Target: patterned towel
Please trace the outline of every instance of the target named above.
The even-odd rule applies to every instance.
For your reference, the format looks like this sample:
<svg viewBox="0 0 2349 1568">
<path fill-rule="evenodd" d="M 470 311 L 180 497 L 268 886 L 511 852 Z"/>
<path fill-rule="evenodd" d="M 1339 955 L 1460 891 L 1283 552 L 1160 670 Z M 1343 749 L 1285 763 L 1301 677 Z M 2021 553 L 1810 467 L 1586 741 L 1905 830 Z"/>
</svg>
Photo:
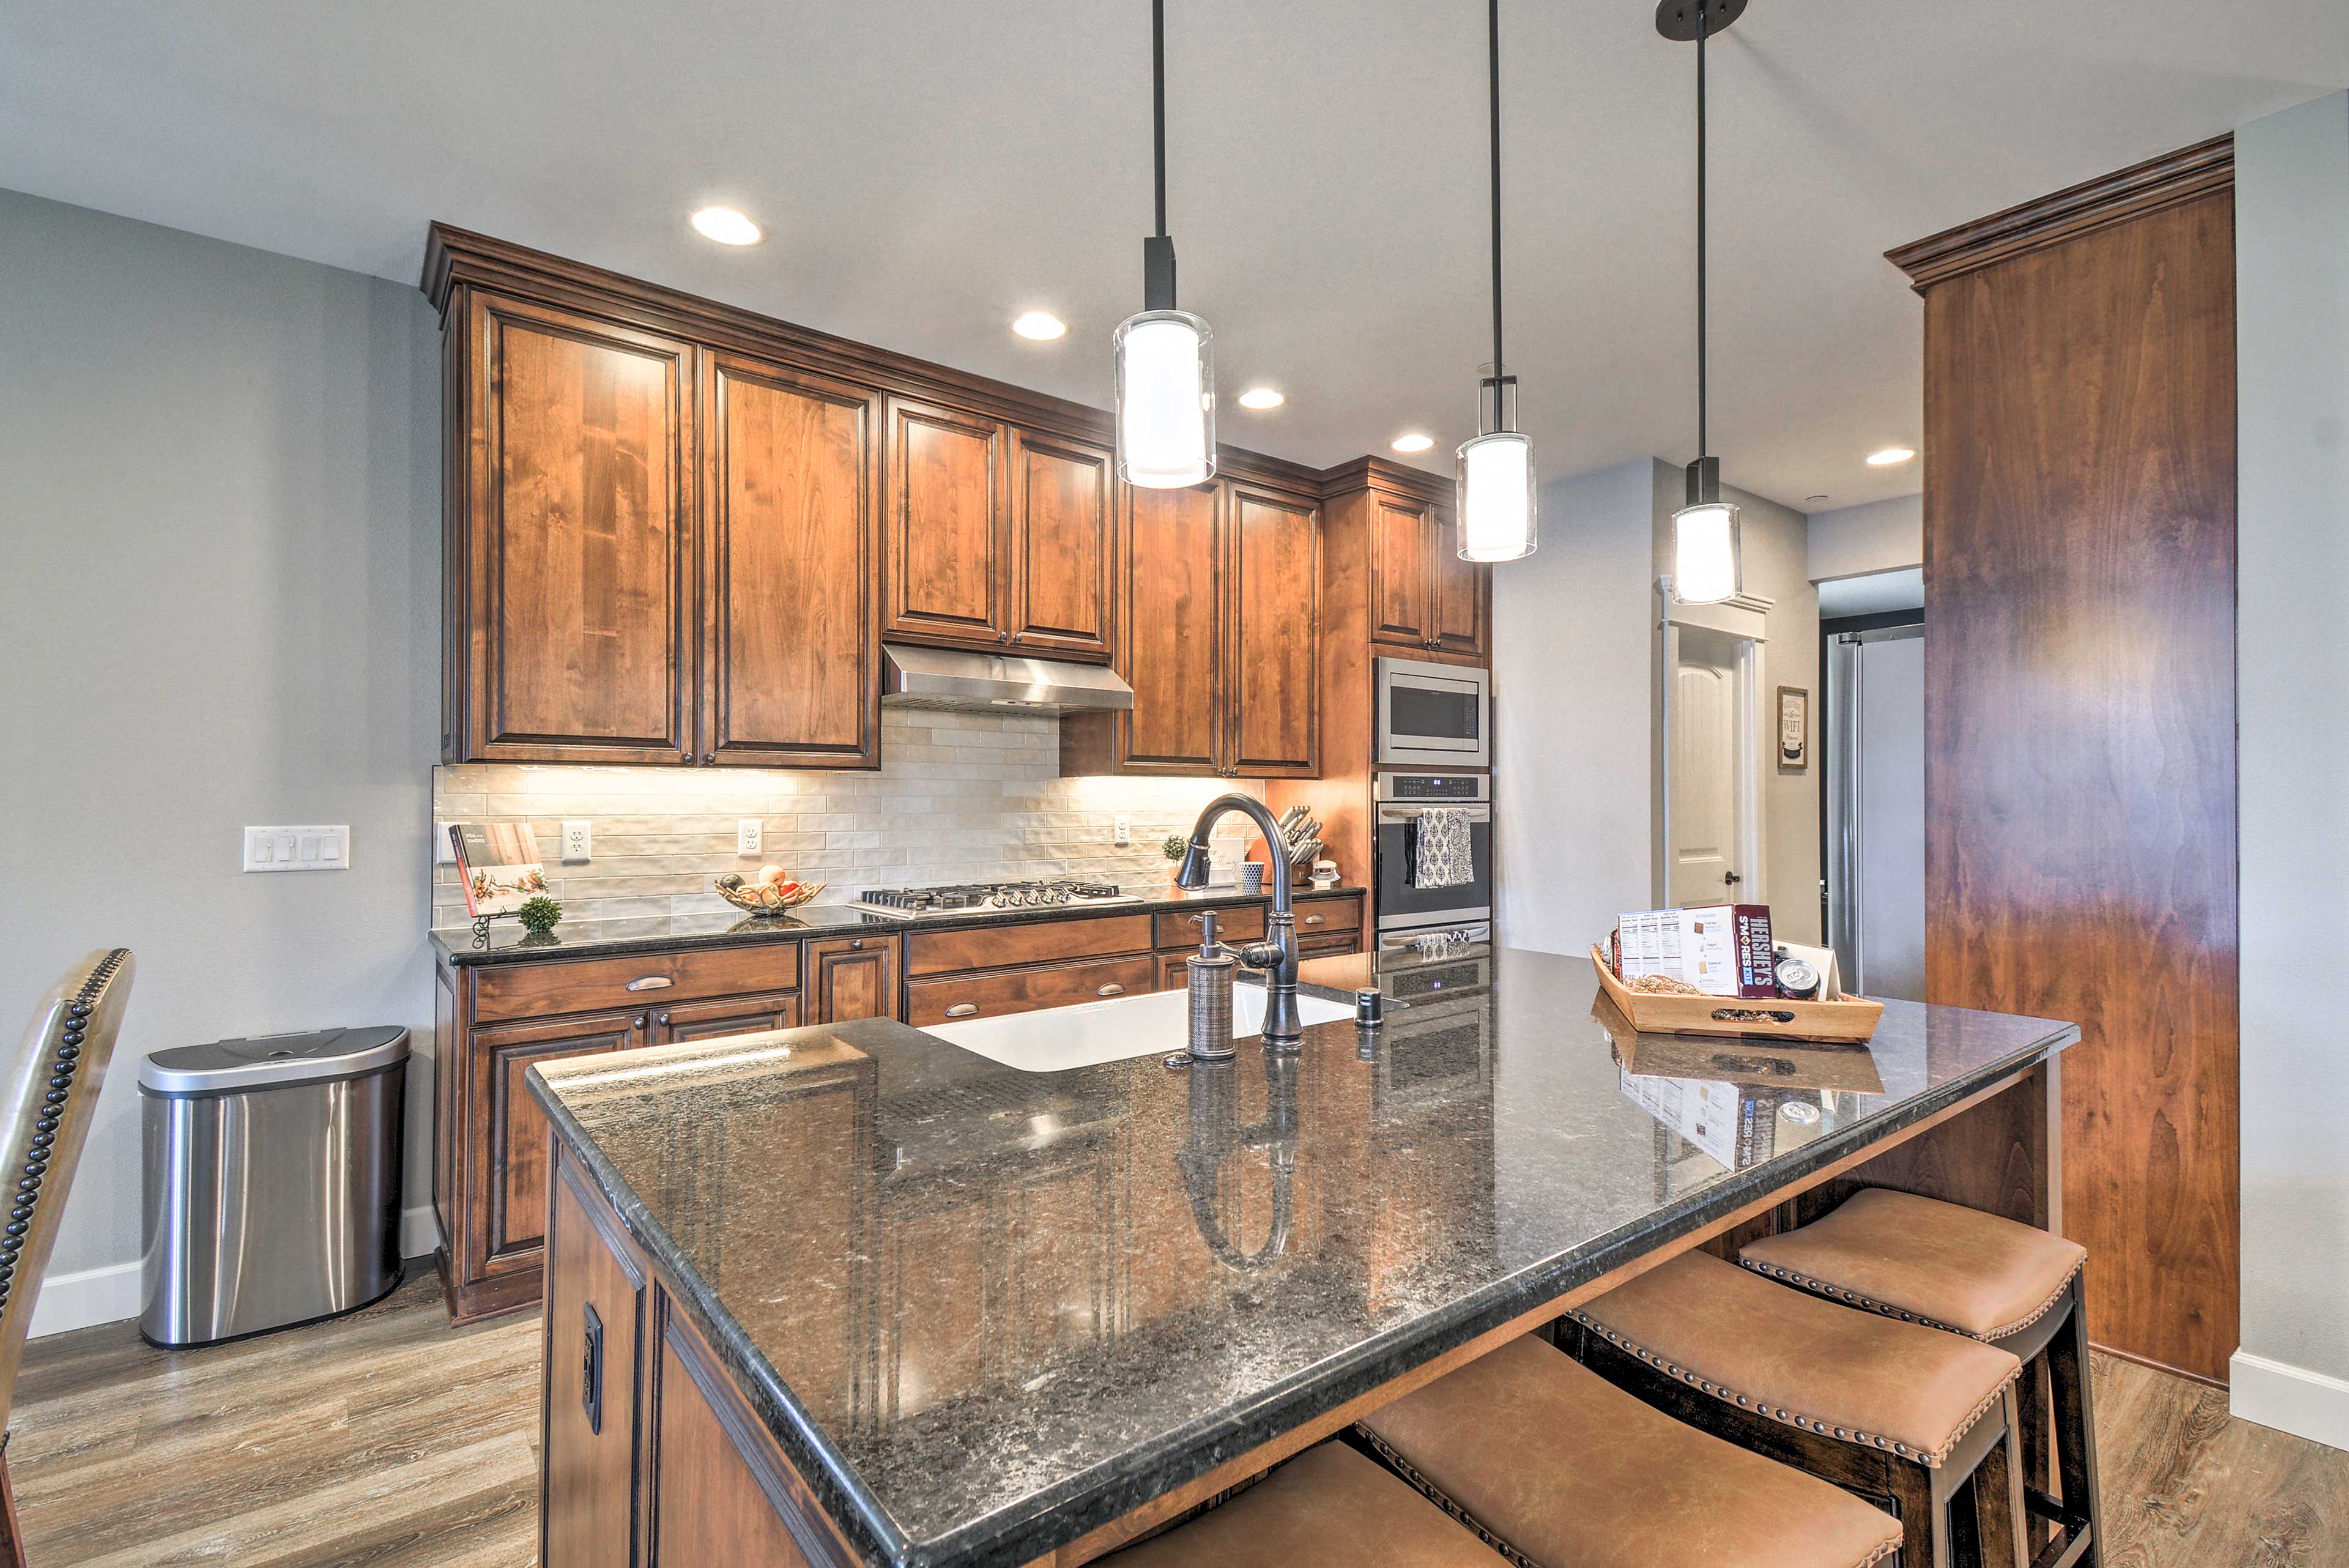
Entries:
<svg viewBox="0 0 2349 1568">
<path fill-rule="evenodd" d="M 1428 808 L 1415 819 L 1411 858 L 1411 885 L 1419 889 L 1443 889 L 1468 885 L 1474 879 L 1469 814 L 1458 809 Z"/>
</svg>

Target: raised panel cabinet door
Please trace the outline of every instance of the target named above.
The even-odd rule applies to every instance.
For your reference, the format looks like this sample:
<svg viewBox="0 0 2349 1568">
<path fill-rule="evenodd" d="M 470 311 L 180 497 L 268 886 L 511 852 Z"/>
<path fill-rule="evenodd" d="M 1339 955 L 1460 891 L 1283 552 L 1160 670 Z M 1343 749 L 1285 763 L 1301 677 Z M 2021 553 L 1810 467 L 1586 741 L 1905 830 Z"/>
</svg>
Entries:
<svg viewBox="0 0 2349 1568">
<path fill-rule="evenodd" d="M 886 494 L 886 634 L 925 640 L 995 647 L 1009 641 L 1001 472 L 1004 426 L 978 417 L 895 398 L 889 399 Z"/>
<path fill-rule="evenodd" d="M 546 1220 L 548 1125 L 523 1081 L 527 1069 L 537 1064 L 631 1048 L 649 1043 L 650 1014 L 645 1012 L 587 1014 L 555 1023 L 530 1023 L 474 1029 L 471 1037 L 471 1058 L 480 1077 L 474 1099 L 481 1121 L 472 1133 L 478 1169 L 483 1173 L 487 1188 L 485 1265 L 538 1251 Z"/>
<path fill-rule="evenodd" d="M 1431 628 L 1431 593 L 1428 535 L 1431 524 L 1427 504 L 1373 493 L 1370 525 L 1371 578 L 1370 631 L 1373 642 L 1414 648 L 1425 648 Z"/>
<path fill-rule="evenodd" d="M 554 1181 L 547 1244 L 543 1338 L 542 1560 L 546 1568 L 631 1568 L 634 1543 L 637 1374 L 647 1276 L 644 1267 L 607 1206 L 581 1185 L 575 1163 L 567 1158 Z"/>
<path fill-rule="evenodd" d="M 705 649 L 700 742 L 707 762 L 767 766 L 872 767 L 879 764 L 877 614 L 878 534 L 875 514 L 881 399 L 877 392 L 732 355 L 714 354 L 705 377 L 702 559 Z"/>
<path fill-rule="evenodd" d="M 1014 646 L 1065 658 L 1109 659 L 1113 469 L 1111 453 L 1104 449 L 1014 429 L 1011 433 L 1010 506 L 1011 639 Z"/>
<path fill-rule="evenodd" d="M 1430 620 L 1430 647 L 1444 652 L 1482 657 L 1487 655 L 1492 566 L 1462 559 L 1457 554 L 1455 530 L 1449 518 L 1438 512 L 1428 526 L 1433 606 Z"/>
<path fill-rule="evenodd" d="M 808 1023 L 838 1023 L 868 1018 L 899 1018 L 900 1014 L 900 939 L 895 936 L 861 936 L 827 939 L 807 942 L 805 1006 Z"/>
<path fill-rule="evenodd" d="M 1319 773 L 1318 677 L 1319 626 L 1319 512 L 1309 504 L 1235 485 L 1232 493 L 1232 627 L 1227 686 L 1232 714 L 1226 771 L 1244 776 L 1312 776 Z"/>
<path fill-rule="evenodd" d="M 662 1293 L 657 1310 L 659 1343 L 652 1355 L 646 1493 L 647 1568 L 713 1568 L 719 1564 L 795 1568 L 851 1560 L 846 1547 L 823 1516 L 807 1486 L 760 1425 L 710 1350 Z"/>
<path fill-rule="evenodd" d="M 800 997 L 792 995 L 748 996 L 676 1005 L 653 1012 L 654 1037 L 658 1043 L 670 1044 L 799 1027 L 801 1015 Z"/>
<path fill-rule="evenodd" d="M 1200 774 L 1221 771 L 1220 743 L 1224 705 L 1220 621 L 1224 557 L 1219 486 L 1174 490 L 1124 488 L 1119 605 L 1123 675 L 1134 690 L 1134 707 L 1118 722 L 1124 740 L 1117 771 L 1140 774 Z"/>
<path fill-rule="evenodd" d="M 466 712 L 460 760 L 681 763 L 688 757 L 691 594 L 689 574 L 692 345 L 533 305 L 473 294 L 469 302 L 463 542 L 449 562 L 466 580 L 450 600 L 463 607 Z"/>
</svg>

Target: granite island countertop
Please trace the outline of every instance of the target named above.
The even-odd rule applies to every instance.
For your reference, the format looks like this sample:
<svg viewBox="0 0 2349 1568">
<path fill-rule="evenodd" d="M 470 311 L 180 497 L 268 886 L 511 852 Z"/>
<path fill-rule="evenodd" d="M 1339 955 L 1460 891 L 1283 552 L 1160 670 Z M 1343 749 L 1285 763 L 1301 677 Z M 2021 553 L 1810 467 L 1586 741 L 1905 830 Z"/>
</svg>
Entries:
<svg viewBox="0 0 2349 1568">
<path fill-rule="evenodd" d="M 456 966 L 469 966 L 674 950 L 681 947 L 731 947 L 846 933 L 895 932 L 1071 919 L 1197 908 L 1221 908 L 1270 903 L 1269 895 L 1223 888 L 1182 895 L 1160 888 L 1130 902 L 1012 909 L 977 914 L 949 913 L 901 916 L 871 913 L 843 904 L 813 903 L 778 916 L 754 916 L 730 909 L 700 914 L 603 920 L 565 920 L 543 937 L 527 932 L 509 919 L 492 922 L 487 947 L 477 945 L 471 926 L 433 929 L 429 935 L 436 949 Z M 1298 898 L 1362 894 L 1360 885 L 1348 884 L 1326 889 L 1298 888 Z"/>
<path fill-rule="evenodd" d="M 1301 1051 L 1276 1057 L 1247 1044 L 1230 1067 L 1169 1071 L 1157 1055 L 1054 1074 L 1024 1075 L 885 1020 L 722 1039 L 534 1067 L 530 1089 L 853 1547 L 871 1564 L 1020 1564 L 1531 1309 L 2035 1064 L 2078 1038 L 2070 1023 L 1890 1002 L 1872 1047 L 1776 1051 L 1769 1043 L 1630 1034 L 1616 1013 L 1597 1012 L 1588 958 L 1480 949 L 1490 988 L 1422 992 L 1367 1038 L 1349 1022 L 1311 1028 Z M 1340 958 L 1309 967 L 1308 978 L 1343 981 L 1356 971 Z"/>
</svg>

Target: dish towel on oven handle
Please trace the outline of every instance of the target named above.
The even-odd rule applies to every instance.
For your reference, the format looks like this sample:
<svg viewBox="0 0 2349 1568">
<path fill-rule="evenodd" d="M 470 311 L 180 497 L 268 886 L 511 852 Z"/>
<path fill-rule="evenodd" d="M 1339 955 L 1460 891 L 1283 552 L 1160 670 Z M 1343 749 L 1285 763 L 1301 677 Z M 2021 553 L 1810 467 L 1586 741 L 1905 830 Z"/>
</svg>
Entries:
<svg viewBox="0 0 2349 1568">
<path fill-rule="evenodd" d="M 1464 809 L 1430 807 L 1422 811 L 1413 823 L 1410 885 L 1420 889 L 1440 889 L 1466 886 L 1474 880 L 1470 816 Z"/>
</svg>

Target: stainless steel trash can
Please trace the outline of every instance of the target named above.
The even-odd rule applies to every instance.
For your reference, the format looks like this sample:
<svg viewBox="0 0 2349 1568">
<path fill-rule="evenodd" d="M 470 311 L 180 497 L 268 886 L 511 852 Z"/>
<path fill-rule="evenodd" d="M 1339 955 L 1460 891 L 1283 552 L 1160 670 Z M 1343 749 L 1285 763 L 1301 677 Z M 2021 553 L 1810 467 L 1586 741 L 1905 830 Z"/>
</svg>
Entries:
<svg viewBox="0 0 2349 1568">
<path fill-rule="evenodd" d="M 399 1283 L 404 1079 L 409 1050 L 406 1029 L 385 1025 L 231 1040 L 157 1052 L 142 1064 L 144 1199 L 143 1338 L 175 1348 L 241 1337 L 357 1310 L 386 1295 Z"/>
</svg>

